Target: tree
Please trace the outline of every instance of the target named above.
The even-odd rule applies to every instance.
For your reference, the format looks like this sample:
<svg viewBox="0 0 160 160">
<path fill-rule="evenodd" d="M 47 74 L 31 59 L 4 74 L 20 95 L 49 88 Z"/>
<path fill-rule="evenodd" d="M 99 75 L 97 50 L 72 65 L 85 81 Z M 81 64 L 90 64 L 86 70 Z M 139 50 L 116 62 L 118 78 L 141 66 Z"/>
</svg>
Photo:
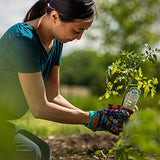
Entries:
<svg viewBox="0 0 160 160">
<path fill-rule="evenodd" d="M 146 1 L 134 0 L 130 1 L 126 0 L 95 0 L 98 10 L 98 17 L 93 26 L 94 28 L 100 32 L 98 32 L 99 38 L 102 42 L 100 46 L 103 52 L 109 51 L 111 53 L 119 53 L 120 50 L 133 50 L 137 52 L 141 51 L 145 43 L 148 43 L 152 45 L 152 46 L 156 44 L 159 40 L 160 34 L 159 29 L 160 25 L 159 20 L 159 11 L 160 1 L 158 0 L 144 0 Z M 92 34 L 92 31 L 90 35 L 92 39 L 98 39 L 96 34 Z"/>
<path fill-rule="evenodd" d="M 110 54 L 106 54 L 102 56 L 98 56 L 96 52 L 92 51 L 79 50 L 73 52 L 68 55 L 63 57 L 62 59 L 61 72 L 61 82 L 62 84 L 73 85 L 81 85 L 86 86 L 90 88 L 92 93 L 97 95 L 101 95 L 104 94 L 105 90 L 106 89 L 104 89 L 106 85 L 105 82 L 105 78 L 106 76 L 105 71 L 107 67 L 107 65 L 110 65 L 115 58 L 116 57 Z"/>
</svg>

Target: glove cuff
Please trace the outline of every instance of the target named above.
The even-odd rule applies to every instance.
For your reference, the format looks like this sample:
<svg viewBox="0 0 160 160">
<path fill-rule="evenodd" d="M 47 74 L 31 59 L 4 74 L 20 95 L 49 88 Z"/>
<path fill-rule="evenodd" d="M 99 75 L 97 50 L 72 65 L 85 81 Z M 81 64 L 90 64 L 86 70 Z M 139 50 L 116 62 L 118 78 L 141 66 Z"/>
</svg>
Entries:
<svg viewBox="0 0 160 160">
<path fill-rule="evenodd" d="M 84 125 L 87 127 L 91 129 L 92 124 L 93 120 L 93 117 L 98 117 L 98 116 L 97 112 L 93 111 L 89 111 L 89 120 L 88 124 Z"/>
</svg>

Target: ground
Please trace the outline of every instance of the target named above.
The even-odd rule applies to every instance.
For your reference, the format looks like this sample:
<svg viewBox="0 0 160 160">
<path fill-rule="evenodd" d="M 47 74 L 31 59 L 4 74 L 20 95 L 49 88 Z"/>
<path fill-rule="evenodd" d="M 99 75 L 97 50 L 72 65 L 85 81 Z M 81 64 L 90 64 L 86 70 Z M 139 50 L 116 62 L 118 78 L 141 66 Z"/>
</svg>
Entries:
<svg viewBox="0 0 160 160">
<path fill-rule="evenodd" d="M 105 154 L 110 149 L 111 149 L 114 144 L 118 141 L 119 137 L 114 135 L 100 134 L 82 134 L 78 135 L 74 135 L 70 137 L 59 135 L 61 136 L 51 136 L 47 138 L 42 138 L 51 146 L 52 160 L 102 160 L 104 159 L 102 155 L 95 155 L 95 151 L 102 149 L 103 149 Z M 113 160 L 114 158 L 115 157 L 111 157 L 110 160 Z"/>
</svg>

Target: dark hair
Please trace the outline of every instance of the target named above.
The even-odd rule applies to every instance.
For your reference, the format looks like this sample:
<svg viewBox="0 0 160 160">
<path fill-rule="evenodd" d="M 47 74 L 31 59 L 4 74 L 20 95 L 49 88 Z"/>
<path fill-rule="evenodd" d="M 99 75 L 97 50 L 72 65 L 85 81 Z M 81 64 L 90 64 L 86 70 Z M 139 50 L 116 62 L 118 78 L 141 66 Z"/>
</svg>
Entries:
<svg viewBox="0 0 160 160">
<path fill-rule="evenodd" d="M 76 19 L 84 19 L 89 18 L 94 15 L 96 14 L 96 8 L 94 3 L 93 0 L 39 0 L 33 5 L 26 15 L 24 19 L 24 22 L 29 21 L 34 19 L 39 18 L 45 14 L 45 13 L 50 14 L 51 12 L 51 11 L 55 10 L 58 12 L 59 16 L 60 19 L 64 22 L 71 22 L 75 20 Z"/>
</svg>

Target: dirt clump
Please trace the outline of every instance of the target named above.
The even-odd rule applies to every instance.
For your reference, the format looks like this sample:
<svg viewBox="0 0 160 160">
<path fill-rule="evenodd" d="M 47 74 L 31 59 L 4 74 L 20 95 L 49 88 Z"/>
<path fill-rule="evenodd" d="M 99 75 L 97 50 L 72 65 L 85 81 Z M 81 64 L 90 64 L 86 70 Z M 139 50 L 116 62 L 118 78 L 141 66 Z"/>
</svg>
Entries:
<svg viewBox="0 0 160 160">
<path fill-rule="evenodd" d="M 50 145 L 52 157 L 52 160 L 102 160 L 104 159 L 102 155 L 95 155 L 95 151 L 100 150 L 104 150 L 102 151 L 106 154 L 118 140 L 119 138 L 119 136 L 104 134 L 78 134 L 80 135 L 75 135 L 68 137 L 63 135 L 55 136 L 51 136 L 43 139 Z M 110 160 L 113 160 L 114 158 L 115 157 L 111 157 Z"/>
</svg>

